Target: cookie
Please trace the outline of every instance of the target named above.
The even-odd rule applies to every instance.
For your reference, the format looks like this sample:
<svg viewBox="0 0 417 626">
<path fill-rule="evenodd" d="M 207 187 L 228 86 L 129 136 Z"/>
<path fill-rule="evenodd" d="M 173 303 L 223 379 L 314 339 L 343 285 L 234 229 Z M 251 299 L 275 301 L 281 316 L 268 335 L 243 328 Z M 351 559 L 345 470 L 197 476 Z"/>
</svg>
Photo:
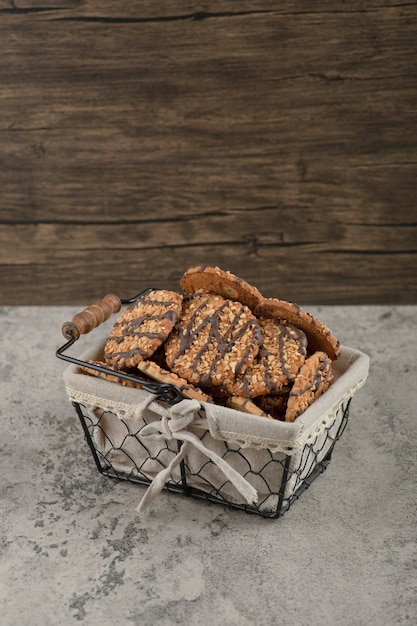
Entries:
<svg viewBox="0 0 417 626">
<path fill-rule="evenodd" d="M 253 402 L 252 400 L 238 396 L 230 396 L 227 400 L 227 407 L 244 412 L 249 414 L 256 415 L 267 418 L 272 419 L 272 417 L 266 413 Z"/>
<path fill-rule="evenodd" d="M 251 364 L 258 353 L 261 342 L 261 333 L 258 321 L 248 308 L 239 302 L 226 299 L 219 295 L 196 294 L 184 298 L 181 315 L 174 329 L 164 345 L 168 368 L 179 376 L 200 387 L 219 386 L 233 380 Z"/>
<path fill-rule="evenodd" d="M 93 369 L 87 366 L 80 366 L 80 370 L 84 373 L 101 378 L 110 382 L 118 383 L 124 386 L 135 388 L 143 388 L 139 381 L 138 383 L 121 378 L 115 374 L 121 371 L 104 362 L 96 360 L 90 360 L 86 362 L 104 368 L 108 371 L 104 372 L 99 370 Z M 136 375 L 130 371 L 122 372 L 124 373 L 134 375 Z M 115 371 L 114 376 L 110 371 Z"/>
<path fill-rule="evenodd" d="M 194 399 L 205 402 L 211 402 L 212 400 L 210 396 L 191 384 L 186 380 L 178 376 L 174 373 L 164 369 L 154 362 L 145 360 L 140 362 L 135 366 L 139 372 L 147 376 L 153 380 L 161 383 L 173 385 L 179 389 L 184 397 L 190 399 Z"/>
<path fill-rule="evenodd" d="M 302 413 L 318 398 L 327 390 L 333 380 L 332 367 L 332 362 L 328 355 L 324 352 L 319 351 L 307 358 L 296 378 L 292 388 L 289 394 L 285 416 L 285 421 L 292 422 Z"/>
<path fill-rule="evenodd" d="M 256 307 L 255 314 L 259 317 L 276 318 L 284 320 L 302 330 L 307 337 L 308 343 L 308 351 L 311 354 L 317 351 L 323 351 L 328 355 L 330 359 L 334 360 L 340 355 L 340 345 L 338 340 L 332 333 L 321 321 L 316 319 L 309 313 L 304 311 L 296 304 L 272 298 L 265 300 Z"/>
<path fill-rule="evenodd" d="M 164 290 L 153 290 L 141 296 L 119 316 L 107 340 L 104 351 L 105 360 L 110 364 L 120 369 L 128 367 L 134 367 L 139 361 L 152 355 L 168 336 L 177 321 L 182 306 L 182 295 L 172 291 Z"/>
<path fill-rule="evenodd" d="M 230 383 L 225 386 L 230 394 L 252 398 L 262 395 L 278 392 L 294 380 L 306 357 L 307 340 L 303 331 L 289 324 L 281 323 L 277 318 L 257 318 L 261 330 L 262 342 L 258 355 L 252 364 L 247 368 L 245 372 Z"/>
<path fill-rule="evenodd" d="M 200 266 L 187 269 L 180 281 L 180 285 L 185 293 L 211 292 L 220 295 L 225 298 L 238 301 L 245 305 L 252 310 L 263 300 L 263 297 L 257 288 L 228 271 L 223 270 L 218 267 Z"/>
</svg>

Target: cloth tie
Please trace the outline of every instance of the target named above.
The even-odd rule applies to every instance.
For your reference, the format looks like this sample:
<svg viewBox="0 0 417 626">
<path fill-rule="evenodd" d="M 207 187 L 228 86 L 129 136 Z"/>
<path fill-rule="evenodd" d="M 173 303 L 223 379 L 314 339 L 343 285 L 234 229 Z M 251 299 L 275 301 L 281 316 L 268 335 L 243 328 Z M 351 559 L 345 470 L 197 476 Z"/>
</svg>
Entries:
<svg viewBox="0 0 417 626">
<path fill-rule="evenodd" d="M 215 463 L 249 504 L 256 504 L 258 497 L 256 489 L 240 474 L 233 468 L 220 456 L 205 446 L 198 436 L 186 429 L 195 421 L 201 406 L 197 400 L 184 400 L 168 408 L 156 402 L 151 398 L 148 408 L 162 416 L 160 421 L 152 422 L 143 427 L 141 431 L 141 437 L 151 437 L 157 435 L 161 435 L 167 439 L 174 439 L 183 442 L 180 450 L 167 466 L 158 473 L 150 484 L 145 494 L 136 509 L 139 514 L 146 509 L 164 487 L 174 469 L 184 458 L 192 446 L 196 448 Z M 142 415 L 143 405 L 138 410 Z"/>
</svg>

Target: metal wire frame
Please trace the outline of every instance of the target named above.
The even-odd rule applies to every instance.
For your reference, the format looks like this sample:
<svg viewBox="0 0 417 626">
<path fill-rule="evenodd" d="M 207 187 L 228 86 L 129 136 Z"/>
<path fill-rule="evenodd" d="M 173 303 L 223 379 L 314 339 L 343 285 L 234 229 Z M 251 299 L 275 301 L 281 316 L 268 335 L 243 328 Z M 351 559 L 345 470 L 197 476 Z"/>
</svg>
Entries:
<svg viewBox="0 0 417 626">
<path fill-rule="evenodd" d="M 271 462 L 280 463 L 281 480 L 277 491 L 271 491 L 270 495 L 276 497 L 277 501 L 276 506 L 267 510 L 262 508 L 262 502 L 258 505 L 251 506 L 230 501 L 224 495 L 219 493 L 221 488 L 207 484 L 207 490 L 190 486 L 190 479 L 200 473 L 191 474 L 186 459 L 180 462 L 180 478 L 178 482 L 168 481 L 165 486 L 166 490 L 175 493 L 244 511 L 250 514 L 257 514 L 264 518 L 276 519 L 282 516 L 290 507 L 311 485 L 326 469 L 330 463 L 334 446 L 341 436 L 348 423 L 350 399 L 339 409 L 342 413 L 341 420 L 336 433 L 331 433 L 333 424 L 326 428 L 319 447 L 316 447 L 320 439 L 319 435 L 311 442 L 305 445 L 297 468 L 291 468 L 291 455 L 285 455 L 283 459 L 278 460 L 271 457 Z M 95 445 L 92 434 L 95 426 L 82 404 L 72 402 L 80 421 L 97 469 L 104 476 L 142 485 L 149 485 L 151 480 L 141 473 L 141 466 L 137 466 L 135 460 L 123 448 L 123 443 L 116 448 L 127 455 L 134 465 L 135 473 L 129 473 L 121 472 L 114 468 L 106 455 Z M 295 485 L 290 495 L 286 496 L 287 483 L 291 478 L 295 478 Z M 137 433 L 129 433 L 147 450 L 140 438 L 139 430 Z M 182 443 L 178 442 L 177 450 L 169 450 L 174 456 L 179 450 Z M 152 459 L 161 462 L 161 467 L 166 467 L 156 456 Z M 225 452 L 231 451 L 225 441 Z M 320 453 L 326 449 L 324 456 L 320 460 Z M 241 454 L 240 449 L 236 449 L 234 453 Z M 115 414 L 114 419 L 123 422 Z"/>
<path fill-rule="evenodd" d="M 58 348 L 55 354 L 57 358 L 71 363 L 81 367 L 85 367 L 105 374 L 109 374 L 114 377 L 141 385 L 143 389 L 155 395 L 155 399 L 174 405 L 184 399 L 184 397 L 179 388 L 174 385 L 148 380 L 119 371 L 117 372 L 109 368 L 93 363 L 88 363 L 65 353 L 76 342 L 78 338 L 69 331 L 67 331 L 66 336 L 67 342 Z M 154 290 L 154 288 L 149 288 L 144 290 L 132 298 L 120 300 L 123 305 L 132 304 L 140 297 Z"/>
<path fill-rule="evenodd" d="M 280 518 L 329 465 L 334 447 L 344 430 L 348 420 L 350 399 L 341 408 L 342 418 L 336 434 L 330 433 L 332 426 L 326 429 L 326 434 L 318 449 L 319 436 L 304 447 L 298 468 L 291 467 L 292 455 L 284 455 L 281 460 L 271 459 L 276 463 L 280 463 L 281 478 L 278 490 L 270 493 L 277 499 L 276 506 L 268 510 L 263 509 L 262 505 L 268 498 L 256 506 L 235 503 L 224 497 L 219 488 L 207 483 L 207 489 L 200 489 L 190 485 L 190 478 L 197 476 L 200 472 L 192 473 L 185 458 L 180 464 L 180 478 L 178 482 L 168 481 L 164 487 L 168 491 L 226 506 L 252 514 L 257 514 L 265 518 Z M 144 379 L 121 372 L 116 372 L 103 366 L 83 361 L 67 354 L 67 351 L 78 339 L 69 332 L 65 334 L 67 341 L 55 352 L 58 358 L 79 366 L 85 367 L 129 381 L 140 384 L 143 389 L 154 394 L 156 399 L 171 405 L 178 403 L 184 398 L 180 390 L 173 385 Z M 119 471 L 114 468 L 108 458 L 103 457 L 101 451 L 95 446 L 92 434 L 95 427 L 90 417 L 83 412 L 83 405 L 73 402 L 96 466 L 98 471 L 105 476 L 142 485 L 149 485 L 151 480 L 141 473 L 140 468 L 136 466 L 136 474 L 130 474 Z M 154 290 L 150 288 L 141 292 L 132 298 L 121 300 L 122 304 L 127 305 L 132 303 L 140 297 Z M 295 478 L 295 486 L 288 497 L 286 494 L 288 481 Z M 178 442 L 177 450 L 169 451 L 175 454 L 179 451 L 182 442 Z M 327 447 L 322 459 L 319 455 Z M 136 462 L 130 457 L 134 467 Z M 225 441 L 226 451 L 230 451 L 227 446 Z M 232 450 L 239 455 L 239 450 Z M 113 418 L 119 420 L 117 416 Z"/>
</svg>

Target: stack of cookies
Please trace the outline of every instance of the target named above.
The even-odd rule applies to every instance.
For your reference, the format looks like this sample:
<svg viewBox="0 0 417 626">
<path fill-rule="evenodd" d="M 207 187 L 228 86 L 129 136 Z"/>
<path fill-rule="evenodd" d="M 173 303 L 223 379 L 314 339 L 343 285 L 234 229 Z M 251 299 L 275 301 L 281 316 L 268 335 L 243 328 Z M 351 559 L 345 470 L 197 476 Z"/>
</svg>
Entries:
<svg viewBox="0 0 417 626">
<path fill-rule="evenodd" d="M 104 364 L 109 373 L 105 374 L 86 368 L 87 372 L 127 384 L 133 384 L 117 378 L 117 373 L 122 372 L 164 383 L 172 384 L 181 390 L 184 397 L 218 404 L 268 418 L 292 422 L 326 391 L 333 380 L 332 363 L 340 353 L 339 342 L 325 325 L 295 304 L 273 298 L 267 299 L 253 286 L 229 272 L 216 267 L 199 266 L 187 269 L 180 282 L 180 291 L 149 290 L 120 314 L 107 339 L 104 351 Z"/>
</svg>

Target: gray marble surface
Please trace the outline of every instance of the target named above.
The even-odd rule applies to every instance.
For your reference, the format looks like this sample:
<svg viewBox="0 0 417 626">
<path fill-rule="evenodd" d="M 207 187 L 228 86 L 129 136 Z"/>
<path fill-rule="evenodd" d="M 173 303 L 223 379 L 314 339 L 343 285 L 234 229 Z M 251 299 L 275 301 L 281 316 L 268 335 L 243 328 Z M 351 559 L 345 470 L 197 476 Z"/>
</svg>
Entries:
<svg viewBox="0 0 417 626">
<path fill-rule="evenodd" d="M 349 425 L 338 444 L 328 469 L 281 519 L 271 520 L 163 492 L 142 518 L 134 510 L 145 488 L 103 477 L 95 469 L 73 408 L 66 397 L 61 377 L 66 365 L 54 356 L 62 340 L 59 327 L 78 310 L 68 307 L 0 307 L 1 358 L 1 414 L 0 623 L 4 626 L 78 624 L 132 624 L 169 626 L 173 624 L 246 626 L 287 625 L 400 625 L 417 623 L 416 471 L 417 341 L 417 307 L 310 307 L 310 311 L 329 325 L 344 344 L 364 350 L 372 361 L 367 384 L 353 397 Z M 79 353 L 98 339 L 93 333 L 76 344 Z"/>
</svg>

